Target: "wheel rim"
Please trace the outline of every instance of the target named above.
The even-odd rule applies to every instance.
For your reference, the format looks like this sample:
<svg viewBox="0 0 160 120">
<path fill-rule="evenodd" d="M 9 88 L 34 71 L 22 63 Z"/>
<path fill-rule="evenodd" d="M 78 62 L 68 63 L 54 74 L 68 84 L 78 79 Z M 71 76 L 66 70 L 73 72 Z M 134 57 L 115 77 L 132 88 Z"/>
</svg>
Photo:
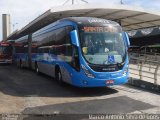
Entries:
<svg viewBox="0 0 160 120">
<path fill-rule="evenodd" d="M 58 80 L 61 81 L 61 74 L 62 73 L 58 72 Z"/>
</svg>

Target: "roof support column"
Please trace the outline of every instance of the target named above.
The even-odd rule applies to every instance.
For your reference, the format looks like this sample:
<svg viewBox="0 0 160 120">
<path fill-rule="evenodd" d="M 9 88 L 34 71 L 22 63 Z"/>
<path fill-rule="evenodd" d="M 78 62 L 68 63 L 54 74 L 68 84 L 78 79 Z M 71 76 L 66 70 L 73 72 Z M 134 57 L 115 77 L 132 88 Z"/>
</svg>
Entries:
<svg viewBox="0 0 160 120">
<path fill-rule="evenodd" d="M 28 67 L 31 68 L 32 68 L 32 35 L 31 33 L 28 37 Z"/>
</svg>

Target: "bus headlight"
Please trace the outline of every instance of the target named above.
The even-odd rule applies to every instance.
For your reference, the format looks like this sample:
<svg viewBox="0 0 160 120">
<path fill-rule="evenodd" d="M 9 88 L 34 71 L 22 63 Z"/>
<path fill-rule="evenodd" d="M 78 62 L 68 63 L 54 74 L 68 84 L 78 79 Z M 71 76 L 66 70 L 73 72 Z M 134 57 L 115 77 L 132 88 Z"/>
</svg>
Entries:
<svg viewBox="0 0 160 120">
<path fill-rule="evenodd" d="M 127 64 L 126 68 L 123 73 L 123 76 L 126 76 L 128 71 L 128 67 L 129 67 Z"/>
<path fill-rule="evenodd" d="M 127 70 L 124 70 L 123 75 L 124 76 L 128 75 L 127 74 Z"/>
<path fill-rule="evenodd" d="M 81 65 L 82 68 L 86 76 L 90 78 L 95 78 L 95 76 L 91 73 L 90 72 L 84 65 Z"/>
</svg>

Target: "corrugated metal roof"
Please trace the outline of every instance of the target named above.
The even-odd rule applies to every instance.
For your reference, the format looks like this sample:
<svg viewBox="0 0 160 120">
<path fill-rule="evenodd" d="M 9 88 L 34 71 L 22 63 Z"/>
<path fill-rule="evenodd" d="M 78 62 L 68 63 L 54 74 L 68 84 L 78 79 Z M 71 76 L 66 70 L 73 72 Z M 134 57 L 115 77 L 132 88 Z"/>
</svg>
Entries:
<svg viewBox="0 0 160 120">
<path fill-rule="evenodd" d="M 54 7 L 50 9 L 43 14 L 38 17 L 32 21 L 27 25 L 17 32 L 17 37 L 22 36 L 29 33 L 33 32 L 45 26 L 46 25 L 51 23 L 59 19 L 67 17 L 72 17 L 70 16 L 77 17 L 82 17 L 80 16 L 87 17 L 95 17 L 107 19 L 119 22 L 123 28 L 124 31 L 128 31 L 132 30 L 145 28 L 159 26 L 160 24 L 160 12 L 144 10 L 144 9 L 125 5 L 121 5 L 101 4 L 84 4 L 82 5 L 72 5 L 66 6 Z M 10 36 L 10 40 L 12 37 L 13 36 Z"/>
</svg>

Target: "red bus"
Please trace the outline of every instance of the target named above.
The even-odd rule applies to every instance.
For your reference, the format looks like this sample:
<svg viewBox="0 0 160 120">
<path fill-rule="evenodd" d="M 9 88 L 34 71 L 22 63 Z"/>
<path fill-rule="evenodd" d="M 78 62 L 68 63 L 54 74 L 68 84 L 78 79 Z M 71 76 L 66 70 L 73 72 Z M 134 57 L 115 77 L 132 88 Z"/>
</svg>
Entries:
<svg viewBox="0 0 160 120">
<path fill-rule="evenodd" d="M 7 63 L 11 64 L 12 62 L 12 47 L 11 43 L 7 42 L 0 42 L 0 63 Z"/>
</svg>

